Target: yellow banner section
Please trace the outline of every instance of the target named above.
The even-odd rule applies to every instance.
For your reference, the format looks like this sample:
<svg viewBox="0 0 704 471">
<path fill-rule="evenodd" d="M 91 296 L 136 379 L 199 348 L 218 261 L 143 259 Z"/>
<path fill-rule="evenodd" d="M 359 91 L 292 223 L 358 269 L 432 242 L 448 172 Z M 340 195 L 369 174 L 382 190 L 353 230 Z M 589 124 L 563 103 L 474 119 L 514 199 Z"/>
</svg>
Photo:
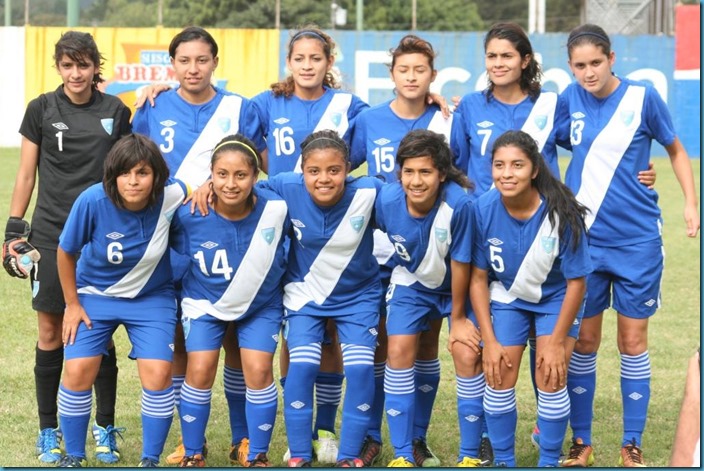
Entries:
<svg viewBox="0 0 704 471">
<path fill-rule="evenodd" d="M 174 77 L 168 54 L 168 45 L 181 28 L 98 28 L 76 27 L 75 30 L 92 33 L 101 53 L 106 59 L 102 72 L 105 79 L 104 90 L 121 98 L 126 105 L 133 107 L 137 89 L 154 81 L 173 81 Z M 251 98 L 268 87 L 279 78 L 279 31 L 256 29 L 207 29 L 219 46 L 219 64 L 214 75 L 215 85 Z M 55 44 L 67 27 L 28 27 L 26 29 L 25 96 L 26 102 L 45 92 L 53 90 L 62 83 L 55 68 L 53 56 Z"/>
</svg>

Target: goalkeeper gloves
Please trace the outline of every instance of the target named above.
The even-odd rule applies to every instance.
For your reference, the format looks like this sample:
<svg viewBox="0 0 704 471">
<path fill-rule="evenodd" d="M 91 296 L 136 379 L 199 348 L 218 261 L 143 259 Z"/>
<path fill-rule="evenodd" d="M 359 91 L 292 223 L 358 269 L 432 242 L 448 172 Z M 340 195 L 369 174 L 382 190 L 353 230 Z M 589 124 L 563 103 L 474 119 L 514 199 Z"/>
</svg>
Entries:
<svg viewBox="0 0 704 471">
<path fill-rule="evenodd" d="M 5 233 L 5 239 L 2 249 L 3 268 L 12 276 L 24 279 L 29 276 L 35 263 L 40 260 L 40 255 L 37 249 L 27 242 L 30 231 L 29 223 L 20 218 L 14 217 L 10 217 L 7 223 Z"/>
</svg>

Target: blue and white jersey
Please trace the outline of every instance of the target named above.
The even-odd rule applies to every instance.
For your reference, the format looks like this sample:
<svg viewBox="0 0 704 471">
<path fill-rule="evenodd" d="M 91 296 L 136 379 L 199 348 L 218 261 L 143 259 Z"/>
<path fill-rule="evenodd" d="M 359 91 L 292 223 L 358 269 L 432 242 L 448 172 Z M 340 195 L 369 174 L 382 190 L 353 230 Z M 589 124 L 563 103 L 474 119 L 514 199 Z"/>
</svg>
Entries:
<svg viewBox="0 0 704 471">
<path fill-rule="evenodd" d="M 453 125 L 455 115 L 444 118 L 439 106 L 434 104 L 427 106 L 425 111 L 420 117 L 413 119 L 405 119 L 398 116 L 392 109 L 390 101 L 364 110 L 357 118 L 350 152 L 352 167 L 356 168 L 367 162 L 369 175 L 381 175 L 387 183 L 398 181 L 398 170 L 396 166 L 396 156 L 399 145 L 408 132 L 417 129 L 427 129 L 444 135 L 451 147 L 457 163 L 465 160 L 466 146 L 460 145 L 466 140 L 458 138 L 462 130 L 458 127 Z"/>
<path fill-rule="evenodd" d="M 620 78 L 620 84 L 614 92 L 604 99 L 594 97 L 577 83 L 570 84 L 560 96 L 557 116 L 558 142 L 568 141 L 572 148 L 572 157 L 566 173 L 566 184 L 590 211 L 585 218 L 589 233 L 590 244 L 611 247 L 635 244 L 661 238 L 661 213 L 657 205 L 658 197 L 656 190 L 649 189 L 638 181 L 638 172 L 648 168 L 652 139 L 665 146 L 672 144 L 676 136 L 667 106 L 654 88 L 648 84 Z"/>
<path fill-rule="evenodd" d="M 592 272 L 592 264 L 589 255 L 586 234 L 582 234 L 576 250 L 572 249 L 572 233 L 567 227 L 564 239 L 559 236 L 559 217 L 555 216 L 555 226 L 551 225 L 547 212 L 547 205 L 541 197 L 541 204 L 536 212 L 527 220 L 517 220 L 508 213 L 502 201 L 500 191 L 491 191 L 480 197 L 474 204 L 474 245 L 471 264 L 488 272 L 490 283 L 490 295 L 493 309 L 501 308 L 501 304 L 542 314 L 559 314 L 566 291 L 566 280 L 583 277 Z"/>
<path fill-rule="evenodd" d="M 216 94 L 212 100 L 202 104 L 191 104 L 178 95 L 177 90 L 169 90 L 158 95 L 154 107 L 144 106 L 137 111 L 132 121 L 133 131 L 147 136 L 157 144 L 168 165 L 172 177 L 182 180 L 194 189 L 201 185 L 210 175 L 210 165 L 212 150 L 223 137 L 232 134 L 240 133 L 251 139 L 261 151 L 265 146 L 257 115 L 254 111 L 249 100 L 239 95 L 214 87 Z"/>
<path fill-rule="evenodd" d="M 405 193 L 400 182 L 384 185 L 376 205 L 376 222 L 380 229 L 385 232 L 395 248 L 394 259 L 395 265 L 391 277 L 391 283 L 410 287 L 419 290 L 451 295 L 451 283 L 450 260 L 464 263 L 471 263 L 472 237 L 472 202 L 465 190 L 454 182 L 446 182 L 441 186 L 437 203 L 430 213 L 420 218 L 413 217 L 408 212 Z"/>
<path fill-rule="evenodd" d="M 154 205 L 138 211 L 133 211 L 117 208 L 105 193 L 102 183 L 95 184 L 81 193 L 72 208 L 59 240 L 60 248 L 70 254 L 82 254 L 77 262 L 76 277 L 78 293 L 123 298 L 132 298 L 155 294 L 173 294 L 172 272 L 167 251 L 171 219 L 187 195 L 187 187 L 181 182 L 169 178 L 163 194 Z"/>
<path fill-rule="evenodd" d="M 324 93 L 320 98 L 313 100 L 305 100 L 293 95 L 288 98 L 281 96 L 276 97 L 270 89 L 255 96 L 252 100 L 262 126 L 261 131 L 266 138 L 268 151 L 268 175 L 291 171 L 301 172 L 301 152 L 300 145 L 311 133 L 322 130 L 334 130 L 350 145 L 352 132 L 357 115 L 368 105 L 355 95 L 326 87 Z"/>
<path fill-rule="evenodd" d="M 374 177 L 347 178 L 342 199 L 332 207 L 321 207 L 314 203 L 306 188 L 301 174 L 287 172 L 257 183 L 276 192 L 288 203 L 293 235 L 290 245 L 288 264 L 284 288 L 284 305 L 286 309 L 318 316 L 347 315 L 363 311 L 377 312 L 381 297 L 381 287 L 379 279 L 379 266 L 372 253 L 373 245 L 372 235 L 374 203 L 383 183 Z"/>
<path fill-rule="evenodd" d="M 473 197 L 478 198 L 492 187 L 491 158 L 494 141 L 508 130 L 521 130 L 532 136 L 537 142 L 541 152 L 553 174 L 560 179 L 554 128 L 554 122 L 557 99 L 557 93 L 542 91 L 537 100 L 527 97 L 518 104 L 505 104 L 490 96 L 488 101 L 485 91 L 476 91 L 463 96 L 457 110 L 461 116 L 463 134 L 468 141 L 469 151 L 468 162 L 463 162 L 462 170 L 466 172 L 475 185 Z"/>
<path fill-rule="evenodd" d="M 182 281 L 182 309 L 184 317 L 195 319 L 207 314 L 225 321 L 236 320 L 258 312 L 262 307 L 279 305 L 283 314 L 282 297 L 282 281 L 286 266 L 284 246 L 284 235 L 289 232 L 290 224 L 286 202 L 273 192 L 255 187 L 256 203 L 251 213 L 242 220 L 234 221 L 223 218 L 211 209 L 208 215 L 191 214 L 189 205 L 181 207 L 174 218 L 172 233 L 172 246 L 178 253 L 189 256 L 191 262 Z"/>
</svg>

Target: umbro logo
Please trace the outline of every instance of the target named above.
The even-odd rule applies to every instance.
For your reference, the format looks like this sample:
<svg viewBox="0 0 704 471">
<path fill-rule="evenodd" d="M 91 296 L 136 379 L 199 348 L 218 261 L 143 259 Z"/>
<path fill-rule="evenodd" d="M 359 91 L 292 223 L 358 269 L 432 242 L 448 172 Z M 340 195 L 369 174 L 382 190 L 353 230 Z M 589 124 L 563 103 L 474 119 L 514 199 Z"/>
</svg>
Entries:
<svg viewBox="0 0 704 471">
<path fill-rule="evenodd" d="M 486 120 L 476 124 L 480 127 L 483 128 L 487 128 L 492 126 L 495 124 L 492 122 Z"/>
<path fill-rule="evenodd" d="M 371 408 L 372 407 L 368 404 L 364 403 L 365 404 L 362 404 L 357 407 L 360 411 L 365 412 Z"/>
<path fill-rule="evenodd" d="M 470 415 L 463 418 L 469 422 L 475 422 L 480 419 L 479 418 L 479 417 L 474 415 Z"/>
<path fill-rule="evenodd" d="M 369 329 L 370 334 L 374 336 L 377 336 L 378 334 L 378 332 L 376 328 L 373 328 Z"/>
<path fill-rule="evenodd" d="M 585 117 L 586 115 L 583 113 L 578 111 L 578 112 L 573 113 L 571 116 L 575 119 L 581 119 Z"/>
<path fill-rule="evenodd" d="M 652 307 L 656 302 L 656 300 L 655 299 L 651 299 L 644 303 L 644 304 L 649 307 Z"/>
<path fill-rule="evenodd" d="M 280 117 L 282 118 L 275 119 L 274 122 L 275 123 L 280 125 L 285 124 L 289 122 L 289 119 L 284 117 Z"/>
<path fill-rule="evenodd" d="M 59 130 L 67 130 L 69 129 L 67 125 L 62 122 L 57 122 L 59 123 L 52 123 L 52 126 Z"/>
<path fill-rule="evenodd" d="M 172 120 L 166 120 L 159 123 L 162 124 L 160 125 L 167 127 L 172 127 L 176 125 L 178 123 Z"/>
<path fill-rule="evenodd" d="M 435 389 L 431 386 L 427 384 L 425 384 L 417 388 L 423 393 L 427 393 L 434 390 Z"/>
<path fill-rule="evenodd" d="M 580 386 L 578 386 L 571 390 L 575 393 L 579 395 L 580 395 L 587 391 L 586 389 Z"/>
<path fill-rule="evenodd" d="M 487 240 L 490 244 L 495 246 L 499 246 L 503 244 L 503 241 L 497 238 L 492 238 Z"/>
<path fill-rule="evenodd" d="M 294 226 L 300 228 L 304 228 L 306 227 L 304 223 L 301 221 L 297 219 L 292 219 L 291 221 Z"/>
<path fill-rule="evenodd" d="M 395 241 L 400 243 L 405 241 L 407 240 L 400 235 L 392 235 L 391 238 Z"/>
<path fill-rule="evenodd" d="M 264 423 L 266 424 L 259 425 L 257 428 L 265 432 L 269 431 L 273 426 L 272 424 Z"/>
<path fill-rule="evenodd" d="M 124 235 L 118 232 L 112 232 L 106 235 L 109 239 L 116 240 L 121 238 L 125 236 Z"/>
<path fill-rule="evenodd" d="M 389 416 L 395 417 L 402 413 L 401 412 L 397 410 L 393 409 L 390 409 L 386 411 Z"/>
<path fill-rule="evenodd" d="M 202 242 L 201 246 L 207 249 L 212 249 L 218 246 L 219 244 L 216 243 L 211 241 L 208 241 L 203 243 Z"/>
<path fill-rule="evenodd" d="M 373 142 L 378 145 L 381 146 L 385 145 L 391 142 L 389 139 L 383 138 L 381 138 L 374 141 Z"/>
<path fill-rule="evenodd" d="M 296 401 L 292 403 L 291 402 L 291 407 L 298 410 L 305 406 L 305 403 L 304 403 L 300 401 Z"/>
<path fill-rule="evenodd" d="M 642 398 L 643 396 L 640 394 L 636 392 L 632 392 L 628 397 L 635 401 L 636 401 Z"/>
<path fill-rule="evenodd" d="M 196 420 L 196 419 L 197 418 L 190 415 L 184 415 L 186 416 L 182 416 L 182 419 L 188 423 L 190 423 Z"/>
</svg>

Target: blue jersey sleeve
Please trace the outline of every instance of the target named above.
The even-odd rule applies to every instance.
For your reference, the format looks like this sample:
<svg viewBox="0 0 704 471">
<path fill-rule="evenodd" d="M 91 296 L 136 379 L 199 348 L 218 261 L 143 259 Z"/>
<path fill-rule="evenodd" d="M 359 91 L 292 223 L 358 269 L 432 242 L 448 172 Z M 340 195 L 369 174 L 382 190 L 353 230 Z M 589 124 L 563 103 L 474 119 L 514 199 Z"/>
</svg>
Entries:
<svg viewBox="0 0 704 471">
<path fill-rule="evenodd" d="M 568 227 L 565 231 L 565 237 L 561 244 L 561 269 L 562 273 L 566 279 L 573 279 L 587 276 L 593 271 L 593 267 L 589 253 L 586 233 L 583 231 L 576 249 L 573 249 L 572 240 L 574 236 L 573 232 Z"/>
<path fill-rule="evenodd" d="M 569 102 L 564 92 L 559 95 L 556 107 L 554 122 L 556 141 L 557 145 L 567 150 L 571 151 L 572 147 L 570 141 L 570 129 L 571 121 L 569 111 Z"/>
<path fill-rule="evenodd" d="M 90 203 L 89 191 L 92 187 L 91 187 L 80 194 L 74 203 L 65 224 L 59 239 L 59 247 L 69 254 L 78 254 L 90 240 L 94 228 L 95 214 L 94 207 Z"/>
<path fill-rule="evenodd" d="M 352 133 L 352 137 L 350 147 L 350 156 L 351 168 L 355 169 L 362 165 L 366 160 L 367 149 L 366 148 L 366 140 L 367 112 L 363 111 L 356 119 L 354 128 Z"/>
<path fill-rule="evenodd" d="M 660 95 L 654 87 L 647 85 L 644 108 L 644 116 L 647 127 L 653 138 L 659 142 L 662 146 L 667 146 L 673 143 L 676 137 L 675 131 L 671 116 L 666 104 Z"/>
<path fill-rule="evenodd" d="M 240 111 L 240 123 L 245 123 L 241 127 L 242 134 L 252 140 L 260 152 L 265 150 L 267 146 L 264 137 L 263 125 L 258 112 L 251 100 L 245 100 Z"/>
<path fill-rule="evenodd" d="M 352 101 L 348 110 L 348 116 L 349 128 L 343 137 L 347 144 L 351 147 L 354 137 L 353 137 L 356 131 L 356 127 L 357 119 L 361 112 L 370 106 L 356 95 L 352 95 Z"/>
<path fill-rule="evenodd" d="M 454 165 L 464 173 L 466 174 L 467 172 L 469 157 L 469 147 L 466 136 L 464 132 L 464 124 L 462 114 L 459 112 L 454 112 L 450 136 L 450 146 L 454 156 Z"/>
<path fill-rule="evenodd" d="M 452 236 L 452 241 L 450 247 L 450 254 L 451 260 L 463 263 L 471 263 L 472 249 L 472 204 L 467 200 L 455 208 L 453 212 L 451 224 Z"/>
<path fill-rule="evenodd" d="M 134 133 L 138 133 L 149 137 L 149 129 L 148 110 L 149 104 L 147 103 L 135 112 L 132 122 L 132 129 Z"/>
<path fill-rule="evenodd" d="M 486 242 L 483 233 L 483 222 L 482 211 L 475 205 L 473 213 L 473 218 L 472 236 L 473 240 L 472 251 L 472 264 L 480 269 L 488 271 L 490 266 L 487 257 Z"/>
</svg>

